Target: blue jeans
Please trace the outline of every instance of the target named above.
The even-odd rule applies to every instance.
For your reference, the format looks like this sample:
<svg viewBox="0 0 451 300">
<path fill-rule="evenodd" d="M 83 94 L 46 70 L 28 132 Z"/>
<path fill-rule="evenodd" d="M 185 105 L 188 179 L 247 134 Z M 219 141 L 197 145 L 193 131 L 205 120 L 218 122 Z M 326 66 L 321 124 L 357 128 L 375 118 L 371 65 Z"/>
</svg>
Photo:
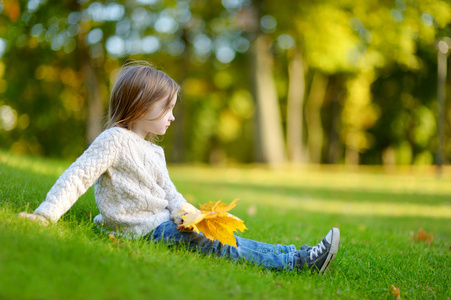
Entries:
<svg viewBox="0 0 451 300">
<path fill-rule="evenodd" d="M 147 236 L 149 239 L 157 242 L 163 241 L 171 245 L 183 245 L 192 251 L 198 251 L 205 254 L 213 254 L 237 261 L 248 261 L 268 269 L 279 270 L 294 270 L 299 269 L 304 265 L 307 254 L 306 250 L 299 250 L 293 245 L 267 244 L 236 236 L 237 247 L 227 245 L 223 245 L 217 240 L 212 241 L 206 238 L 203 234 L 199 234 L 195 232 L 181 232 L 175 228 L 178 226 L 172 221 L 168 221 L 163 223 Z"/>
</svg>

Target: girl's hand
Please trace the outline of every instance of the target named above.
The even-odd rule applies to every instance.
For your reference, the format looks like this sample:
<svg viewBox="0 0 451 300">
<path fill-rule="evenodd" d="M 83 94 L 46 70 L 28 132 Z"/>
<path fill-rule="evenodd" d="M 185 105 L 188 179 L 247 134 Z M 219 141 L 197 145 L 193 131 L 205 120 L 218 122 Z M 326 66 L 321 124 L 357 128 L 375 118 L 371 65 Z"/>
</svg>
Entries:
<svg viewBox="0 0 451 300">
<path fill-rule="evenodd" d="M 34 221 L 39 223 L 44 226 L 46 226 L 50 223 L 49 222 L 45 217 L 39 215 L 26 213 L 27 212 L 22 212 L 17 216 L 20 218 L 26 218 Z"/>
<path fill-rule="evenodd" d="M 174 219 L 174 223 L 180 226 L 181 224 L 182 226 L 183 222 L 182 216 L 188 214 L 195 214 L 201 211 L 191 204 L 187 202 L 184 202 L 181 206 L 180 210 L 179 211 Z"/>
<path fill-rule="evenodd" d="M 187 202 L 184 202 L 181 206 L 181 210 L 182 210 L 188 213 L 196 213 L 200 210 L 196 208 L 196 207 L 191 204 Z"/>
</svg>

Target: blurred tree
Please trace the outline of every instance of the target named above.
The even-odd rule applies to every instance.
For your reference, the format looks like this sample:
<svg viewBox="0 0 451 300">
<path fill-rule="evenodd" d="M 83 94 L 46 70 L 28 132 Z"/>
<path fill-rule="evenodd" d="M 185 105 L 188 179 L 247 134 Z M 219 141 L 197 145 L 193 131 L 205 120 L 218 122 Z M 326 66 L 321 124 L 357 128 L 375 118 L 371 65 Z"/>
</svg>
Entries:
<svg viewBox="0 0 451 300">
<path fill-rule="evenodd" d="M 162 141 L 174 161 L 188 160 L 221 163 L 229 161 L 251 162 L 255 159 L 253 152 L 262 151 L 264 161 L 275 163 L 285 160 L 283 129 L 286 129 L 287 153 L 291 161 L 366 163 L 431 163 L 436 143 L 435 96 L 436 64 L 436 37 L 450 35 L 451 4 L 444 0 L 378 1 L 323 0 L 314 2 L 229 0 L 208 3 L 202 0 L 149 0 L 100 2 L 88 0 L 66 0 L 55 3 L 36 0 L 21 1 L 9 0 L 0 5 L 0 141 L 3 148 L 46 155 L 75 156 L 84 148 L 84 133 L 92 140 L 100 130 L 105 117 L 106 98 L 117 68 L 128 58 L 151 60 L 183 85 L 183 95 L 177 107 L 175 126 Z M 451 155 L 451 141 L 447 138 L 446 154 Z"/>
<path fill-rule="evenodd" d="M 265 5 L 265 1 L 256 0 L 251 2 L 245 1 L 235 1 L 238 5 L 231 5 L 232 1 L 222 1 L 226 8 L 228 7 L 236 9 L 236 16 L 235 20 L 237 33 L 250 41 L 249 62 L 250 60 L 250 72 L 252 83 L 252 89 L 256 105 L 255 128 L 255 138 L 256 160 L 267 163 L 271 165 L 277 165 L 285 162 L 285 144 L 283 135 L 282 124 L 275 81 L 274 79 L 272 45 L 273 41 L 271 36 L 266 33 L 273 31 L 276 25 L 274 17 L 270 15 L 266 15 Z"/>
<path fill-rule="evenodd" d="M 40 106 L 41 110 L 30 110 L 29 116 L 46 118 L 47 122 L 41 128 L 43 135 L 55 127 L 87 132 L 91 141 L 98 133 L 105 118 L 105 102 L 110 84 L 114 79 L 115 72 L 122 62 L 130 58 L 150 60 L 160 69 L 162 60 L 166 71 L 185 87 L 184 83 L 188 76 L 192 79 L 186 86 L 190 89 L 179 103 L 174 135 L 169 134 L 175 145 L 169 147 L 175 161 L 183 160 L 184 147 L 191 153 L 198 153 L 187 157 L 204 160 L 220 156 L 210 154 L 223 152 L 223 149 L 236 142 L 240 135 L 250 135 L 249 126 L 242 126 L 245 122 L 249 123 L 254 111 L 250 95 L 239 88 L 248 88 L 248 73 L 238 67 L 231 68 L 231 62 L 249 49 L 249 41 L 240 34 L 241 29 L 234 27 L 233 21 L 241 4 L 233 2 L 209 4 L 204 1 L 177 1 L 141 0 L 131 3 L 123 1 L 103 3 L 95 1 L 66 1 L 55 5 L 46 2 L 30 0 L 26 3 L 13 2 L 20 12 L 8 8 L 3 11 L 1 30 L 8 33 L 2 40 L 7 46 L 4 52 L 5 74 L 11 74 L 11 69 L 21 70 L 15 78 L 8 76 L 9 85 L 5 94 L 4 102 L 11 103 L 16 99 L 12 112 L 22 112 L 21 103 L 31 102 Z M 69 93 L 64 93 L 61 87 L 68 83 L 60 80 L 60 71 L 71 69 L 73 74 L 84 83 L 74 90 L 77 99 L 83 99 L 77 122 L 70 124 L 59 115 L 42 109 L 46 107 L 57 107 L 57 102 L 50 105 L 43 104 L 59 95 L 64 103 L 69 101 Z M 80 140 L 63 144 L 59 143 L 55 135 L 47 143 L 45 138 L 39 137 L 35 143 L 41 144 L 42 154 L 63 154 L 62 147 L 73 148 L 72 155 L 79 154 Z M 6 147 L 13 143 L 17 136 L 34 135 L 41 129 L 33 127 L 26 130 L 16 127 L 1 135 L 9 137 Z M 13 84 L 21 82 L 26 86 L 31 86 L 33 81 L 47 87 L 48 95 L 39 88 L 25 95 Z M 51 70 L 55 87 L 50 91 L 48 82 L 43 82 L 44 75 L 38 78 L 29 75 L 38 70 Z M 205 109 L 213 114 L 208 119 L 216 122 L 206 127 L 199 125 L 204 121 L 196 119 Z M 237 157 L 244 157 L 250 162 L 251 147 L 241 147 L 241 151 L 229 150 Z M 17 50 L 36 51 L 33 56 L 37 58 L 33 63 L 22 58 Z M 42 93 L 45 100 L 38 104 L 36 100 Z M 7 18 L 10 10 L 13 14 L 15 23 Z M 30 139 L 22 138 L 23 144 L 31 143 Z M 233 99 L 228 105 L 227 98 Z M 184 131 L 192 131 L 188 136 Z M 16 42 L 19 36 L 22 42 Z"/>
<path fill-rule="evenodd" d="M 308 124 L 308 144 L 309 162 L 312 163 L 317 164 L 321 163 L 324 135 L 322 123 L 321 112 L 327 87 L 328 77 L 324 76 L 321 72 L 314 72 L 311 87 L 306 107 L 306 120 Z"/>
<path fill-rule="evenodd" d="M 368 1 L 362 6 L 353 4 L 351 24 L 360 39 L 357 49 L 357 75 L 353 80 L 356 84 L 349 87 L 344 112 L 343 121 L 349 120 L 344 127 L 343 135 L 351 137 L 346 147 L 348 153 L 357 152 L 362 153 L 367 149 L 375 147 L 379 153 L 390 153 L 392 149 L 397 149 L 394 161 L 405 163 L 420 162 L 432 163 L 432 145 L 435 135 L 436 120 L 432 111 L 435 104 L 432 100 L 436 97 L 436 91 L 427 88 L 429 79 L 435 80 L 435 71 L 427 77 L 422 77 L 436 67 L 436 53 L 435 44 L 437 38 L 445 32 L 451 23 L 451 6 L 449 1 L 397 1 L 391 2 Z M 400 132 L 404 132 L 383 149 L 380 142 L 387 143 L 382 137 L 387 131 Z M 359 112 L 362 120 L 354 124 L 346 117 L 352 112 L 352 108 L 358 101 L 361 107 L 353 113 Z M 393 88 L 380 90 L 373 88 L 375 80 L 385 82 Z M 391 77 L 391 83 L 383 79 L 390 73 L 399 73 L 403 76 Z M 396 95 L 387 107 L 380 106 L 391 95 Z M 374 135 L 375 131 L 369 129 L 377 126 L 385 133 Z M 347 155 L 354 164 L 359 162 L 357 155 Z M 394 116 L 394 119 L 387 120 L 386 116 Z M 421 85 L 423 89 L 417 89 Z"/>
<path fill-rule="evenodd" d="M 305 89 L 305 66 L 304 59 L 299 49 L 296 48 L 288 54 L 289 58 L 288 67 L 288 85 L 289 85 L 287 99 L 287 147 L 288 158 L 294 163 L 307 163 L 307 152 L 303 144 L 304 136 L 304 113 L 303 109 L 304 105 Z"/>
<path fill-rule="evenodd" d="M 381 113 L 379 105 L 372 98 L 374 92 L 371 88 L 375 80 L 392 68 L 398 67 L 417 73 L 428 64 L 423 65 L 417 49 L 418 46 L 434 49 L 434 38 L 450 24 L 450 3 L 445 1 L 404 1 L 400 0 L 384 2 L 370 1 L 356 3 L 352 1 L 324 1 L 318 2 L 292 3 L 285 6 L 273 5 L 271 9 L 281 14 L 273 13 L 277 20 L 286 20 L 287 10 L 292 14 L 296 13 L 301 17 L 288 19 L 288 25 L 280 26 L 283 31 L 278 33 L 293 35 L 297 41 L 296 46 L 302 49 L 310 75 L 306 74 L 310 79 L 310 95 L 306 99 L 305 114 L 307 122 L 309 152 L 310 162 L 322 162 L 324 136 L 333 136 L 333 132 L 323 136 L 322 124 L 329 121 L 322 117 L 325 113 L 323 103 L 331 102 L 322 97 L 329 97 L 341 103 L 340 132 L 345 148 L 345 161 L 350 164 L 357 164 L 364 153 L 373 146 L 377 138 L 370 133 Z M 334 82 L 343 82 L 342 89 L 346 92 L 342 100 L 327 92 L 327 84 L 318 84 L 316 73 L 321 74 L 339 76 L 345 79 Z M 337 105 L 332 105 L 333 111 L 337 112 Z M 335 84 L 332 88 L 337 92 L 337 88 Z M 331 150 L 331 139 L 328 144 Z M 296 26 L 289 27 L 293 22 Z M 336 120 L 335 116 L 329 120 Z M 428 140 L 434 138 L 429 135 Z"/>
<path fill-rule="evenodd" d="M 270 52 L 271 40 L 258 30 L 254 39 L 252 47 L 253 65 L 252 75 L 254 75 L 253 82 L 255 91 L 255 95 L 257 102 L 258 118 L 257 129 L 258 135 L 257 139 L 260 141 L 259 148 L 261 148 L 263 161 L 272 165 L 276 165 L 285 162 L 285 150 L 280 112 L 276 88 L 273 76 L 273 58 Z M 253 4 L 257 10 L 257 15 L 260 15 L 259 6 L 261 5 L 260 0 Z"/>
</svg>

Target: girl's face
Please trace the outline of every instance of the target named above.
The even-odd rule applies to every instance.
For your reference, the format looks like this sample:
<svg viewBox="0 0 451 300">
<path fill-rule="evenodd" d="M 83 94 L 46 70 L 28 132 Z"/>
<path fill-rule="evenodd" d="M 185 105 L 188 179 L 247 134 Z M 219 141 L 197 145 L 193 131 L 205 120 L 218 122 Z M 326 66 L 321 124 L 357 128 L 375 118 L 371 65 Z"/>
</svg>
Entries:
<svg viewBox="0 0 451 300">
<path fill-rule="evenodd" d="M 171 102 L 167 111 L 158 119 L 165 107 L 166 101 L 162 100 L 157 102 L 153 106 L 144 116 L 144 117 L 134 122 L 132 126 L 131 125 L 131 130 L 143 138 L 145 138 L 149 133 L 157 135 L 165 135 L 166 131 L 170 125 L 175 119 L 173 115 L 173 109 L 176 103 L 177 99 L 177 95 L 175 95 Z"/>
</svg>

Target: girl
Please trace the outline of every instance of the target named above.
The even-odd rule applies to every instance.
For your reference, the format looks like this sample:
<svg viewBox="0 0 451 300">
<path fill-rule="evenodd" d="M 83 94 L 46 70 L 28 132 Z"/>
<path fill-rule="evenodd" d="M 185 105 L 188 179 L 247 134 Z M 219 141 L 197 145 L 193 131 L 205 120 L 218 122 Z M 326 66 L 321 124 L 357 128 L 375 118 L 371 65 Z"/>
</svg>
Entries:
<svg viewBox="0 0 451 300">
<path fill-rule="evenodd" d="M 173 111 L 180 88 L 178 84 L 166 74 L 153 68 L 148 63 L 133 63 L 124 66 L 121 70 L 112 90 L 110 100 L 108 129 L 101 133 L 84 153 L 62 174 L 48 193 L 46 198 L 32 214 L 21 212 L 19 216 L 41 222 L 46 225 L 50 222 L 56 222 L 78 199 L 93 183 L 95 187 L 95 198 L 100 214 L 94 218 L 94 222 L 107 232 L 134 237 L 144 237 L 151 241 L 164 241 L 170 244 L 183 244 L 190 250 L 216 254 L 234 260 L 249 261 L 269 269 L 300 270 L 305 267 L 322 272 L 327 269 L 337 253 L 340 235 L 337 228 L 331 229 L 324 239 L 315 247 L 305 245 L 298 249 L 293 245 L 272 245 L 237 237 L 237 247 L 222 244 L 216 240 L 212 242 L 200 234 L 193 232 L 181 232 L 175 228 L 182 223 L 181 216 L 175 216 L 180 209 L 194 213 L 197 209 L 186 201 L 176 189 L 168 174 L 163 149 L 154 143 L 154 138 L 158 135 L 164 135 L 174 119 Z"/>
</svg>

